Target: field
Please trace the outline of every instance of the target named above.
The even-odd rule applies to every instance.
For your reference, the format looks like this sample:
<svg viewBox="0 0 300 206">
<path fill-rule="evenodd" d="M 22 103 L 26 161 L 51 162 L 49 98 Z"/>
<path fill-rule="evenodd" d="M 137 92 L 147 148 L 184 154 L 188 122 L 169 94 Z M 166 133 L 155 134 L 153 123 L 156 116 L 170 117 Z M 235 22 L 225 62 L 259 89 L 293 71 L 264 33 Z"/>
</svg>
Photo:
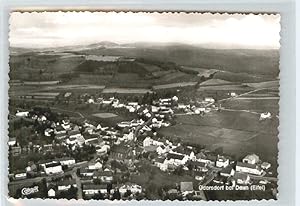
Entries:
<svg viewBox="0 0 300 206">
<path fill-rule="evenodd" d="M 153 88 L 154 90 L 165 89 L 177 88 L 190 86 L 194 86 L 198 83 L 196 82 L 182 82 L 180 83 L 175 83 L 169 84 L 159 85 L 153 86 Z"/>
<path fill-rule="evenodd" d="M 116 93 L 121 94 L 146 94 L 147 92 L 151 93 L 152 91 L 147 89 L 129 88 L 105 88 L 102 92 L 102 93 L 107 94 L 112 94 Z"/>
<path fill-rule="evenodd" d="M 176 119 L 177 124 L 170 127 L 161 129 L 162 134 L 168 136 L 181 139 L 185 142 L 203 145 L 212 150 L 222 147 L 224 153 L 236 156 L 237 158 L 241 158 L 249 153 L 256 153 L 261 156 L 261 158 L 274 164 L 277 162 L 277 156 L 278 150 L 277 146 L 278 138 L 278 133 L 277 128 L 279 124 L 277 118 L 275 117 L 270 120 L 264 121 L 259 121 L 259 116 L 260 115 L 246 112 L 230 111 L 224 111 L 220 112 L 212 112 L 202 117 L 200 116 L 177 116 Z"/>
</svg>

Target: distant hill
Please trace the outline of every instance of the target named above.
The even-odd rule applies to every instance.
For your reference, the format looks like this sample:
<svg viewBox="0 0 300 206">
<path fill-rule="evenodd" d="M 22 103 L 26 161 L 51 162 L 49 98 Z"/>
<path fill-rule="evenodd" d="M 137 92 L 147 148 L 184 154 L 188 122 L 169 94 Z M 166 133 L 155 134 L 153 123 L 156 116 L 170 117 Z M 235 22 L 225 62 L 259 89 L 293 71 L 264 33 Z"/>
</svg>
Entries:
<svg viewBox="0 0 300 206">
<path fill-rule="evenodd" d="M 78 51 L 76 52 L 86 54 L 116 55 L 139 58 L 144 58 L 156 60 L 173 62 L 180 65 L 195 67 L 200 67 L 210 69 L 216 69 L 226 71 L 243 73 L 269 75 L 273 77 L 277 77 L 279 73 L 279 50 L 257 50 L 235 49 L 231 50 L 223 49 L 208 49 L 194 46 L 178 44 L 176 45 L 145 44 L 139 43 L 141 44 L 126 44 L 127 48 L 113 48 L 89 49 Z"/>
</svg>

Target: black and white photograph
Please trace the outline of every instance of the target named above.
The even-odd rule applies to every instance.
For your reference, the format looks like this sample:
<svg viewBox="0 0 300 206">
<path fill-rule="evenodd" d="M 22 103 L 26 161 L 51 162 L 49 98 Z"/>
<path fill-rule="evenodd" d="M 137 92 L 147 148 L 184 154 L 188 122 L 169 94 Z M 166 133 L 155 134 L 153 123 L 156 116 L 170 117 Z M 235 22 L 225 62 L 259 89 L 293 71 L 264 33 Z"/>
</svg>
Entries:
<svg viewBox="0 0 300 206">
<path fill-rule="evenodd" d="M 281 16 L 277 13 L 159 12 L 104 11 L 100 12 L 80 11 L 16 12 L 9 13 L 9 55 L 8 176 L 8 197 L 16 199 L 34 199 L 117 200 L 121 201 L 138 200 L 220 201 L 225 200 L 278 200 L 278 162 L 279 92 L 280 26 Z"/>
</svg>

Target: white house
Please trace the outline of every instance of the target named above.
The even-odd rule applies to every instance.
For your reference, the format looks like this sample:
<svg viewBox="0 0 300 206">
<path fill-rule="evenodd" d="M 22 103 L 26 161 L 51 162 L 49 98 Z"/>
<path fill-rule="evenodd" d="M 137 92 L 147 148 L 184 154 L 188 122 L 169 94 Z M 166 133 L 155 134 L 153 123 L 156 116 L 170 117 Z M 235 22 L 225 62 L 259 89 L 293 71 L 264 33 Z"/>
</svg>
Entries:
<svg viewBox="0 0 300 206">
<path fill-rule="evenodd" d="M 143 142 L 143 147 L 154 146 L 159 146 L 164 145 L 164 143 L 156 140 L 154 140 L 150 137 L 146 137 Z"/>
<path fill-rule="evenodd" d="M 239 162 L 237 162 L 236 169 L 237 172 L 241 172 L 246 173 L 257 175 L 262 175 L 263 171 L 261 168 L 256 165 L 247 163 Z"/>
<path fill-rule="evenodd" d="M 206 102 L 210 103 L 214 103 L 216 101 L 214 99 L 210 97 L 207 97 L 203 100 Z"/>
<path fill-rule="evenodd" d="M 271 164 L 267 162 L 263 162 L 261 165 L 261 168 L 266 170 L 270 168 L 271 166 Z"/>
<path fill-rule="evenodd" d="M 45 136 L 50 137 L 53 132 L 54 134 L 54 130 L 51 128 L 47 128 L 46 130 L 45 128 L 44 134 Z"/>
<path fill-rule="evenodd" d="M 107 185 L 105 184 L 98 184 L 100 185 L 92 184 L 83 184 L 83 186 L 82 190 L 85 195 L 93 195 L 101 193 L 102 194 L 107 194 Z"/>
<path fill-rule="evenodd" d="M 48 197 L 55 197 L 56 193 L 54 189 L 52 188 L 48 190 Z"/>
<path fill-rule="evenodd" d="M 261 113 L 260 116 L 259 120 L 262 120 L 271 119 L 271 113 L 269 112 L 264 112 L 266 113 Z"/>
<path fill-rule="evenodd" d="M 219 155 L 218 156 L 216 162 L 216 166 L 219 167 L 223 167 L 224 168 L 228 166 L 229 164 L 229 159 L 223 156 Z"/>
<path fill-rule="evenodd" d="M 69 190 L 73 185 L 73 187 L 77 187 L 77 185 L 75 179 L 71 179 L 73 180 L 66 180 L 58 182 L 57 185 L 59 191 L 64 191 Z"/>
<path fill-rule="evenodd" d="M 140 185 L 134 184 L 124 184 L 126 185 L 122 185 L 119 189 L 119 193 L 120 191 L 121 195 L 123 195 L 128 191 L 126 190 L 131 191 L 132 195 L 133 194 L 141 193 L 142 191 L 142 187 Z"/>
<path fill-rule="evenodd" d="M 248 155 L 244 158 L 243 158 L 242 162 L 244 163 L 253 164 L 257 164 L 259 161 L 259 156 L 255 154 L 251 154 L 249 155 Z"/>
<path fill-rule="evenodd" d="M 59 174 L 63 173 L 62 166 L 60 162 L 54 161 L 49 163 L 43 164 L 42 165 L 46 174 L 49 175 L 55 174 Z"/>
<path fill-rule="evenodd" d="M 21 173 L 16 173 L 14 177 L 16 180 L 26 179 L 27 177 L 27 176 L 26 172 L 19 172 Z"/>
<path fill-rule="evenodd" d="M 228 177 L 233 176 L 235 172 L 231 166 L 226 166 L 228 167 L 224 168 L 220 171 L 220 175 L 224 177 Z"/>
<path fill-rule="evenodd" d="M 76 162 L 74 158 L 64 157 L 66 158 L 61 158 L 56 161 L 59 161 L 61 164 L 62 165 L 70 166 L 75 164 Z"/>
<path fill-rule="evenodd" d="M 17 141 L 16 143 L 16 138 L 9 138 L 8 144 L 9 146 L 13 146 L 16 145 Z"/>
<path fill-rule="evenodd" d="M 28 117 L 29 113 L 28 111 L 22 112 L 17 111 L 16 116 L 19 117 Z"/>
<path fill-rule="evenodd" d="M 96 163 L 88 165 L 88 169 L 91 170 L 95 170 L 102 169 L 102 165 L 103 166 L 100 162 L 96 162 Z"/>
</svg>

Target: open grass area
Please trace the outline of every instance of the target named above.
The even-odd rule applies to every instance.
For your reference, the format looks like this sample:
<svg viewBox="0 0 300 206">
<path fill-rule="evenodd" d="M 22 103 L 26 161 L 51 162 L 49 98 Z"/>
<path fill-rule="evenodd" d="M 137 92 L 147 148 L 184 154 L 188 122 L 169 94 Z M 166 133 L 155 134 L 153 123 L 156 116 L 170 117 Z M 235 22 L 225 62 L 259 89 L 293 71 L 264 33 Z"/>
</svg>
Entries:
<svg viewBox="0 0 300 206">
<path fill-rule="evenodd" d="M 226 108 L 228 108 L 240 110 L 248 110 L 258 112 L 260 113 L 268 111 L 272 114 L 278 115 L 279 113 L 279 99 L 256 99 L 252 98 L 254 99 L 231 99 L 222 103 L 222 106 Z"/>
<path fill-rule="evenodd" d="M 200 116 L 193 116 L 189 115 L 183 116 L 177 116 L 176 119 L 177 124 L 167 128 L 160 129 L 160 131 L 163 135 L 175 138 L 180 138 L 184 142 L 203 145 L 212 150 L 221 147 L 223 148 L 223 152 L 234 156 L 238 158 L 241 158 L 250 153 L 255 153 L 261 156 L 263 160 L 269 161 L 275 164 L 277 160 L 278 148 L 277 149 L 278 136 L 277 138 L 278 132 L 277 128 L 279 124 L 277 117 L 264 121 L 259 121 L 259 115 L 251 113 L 234 111 L 223 111 L 221 112 L 212 112 L 202 117 Z"/>
</svg>

